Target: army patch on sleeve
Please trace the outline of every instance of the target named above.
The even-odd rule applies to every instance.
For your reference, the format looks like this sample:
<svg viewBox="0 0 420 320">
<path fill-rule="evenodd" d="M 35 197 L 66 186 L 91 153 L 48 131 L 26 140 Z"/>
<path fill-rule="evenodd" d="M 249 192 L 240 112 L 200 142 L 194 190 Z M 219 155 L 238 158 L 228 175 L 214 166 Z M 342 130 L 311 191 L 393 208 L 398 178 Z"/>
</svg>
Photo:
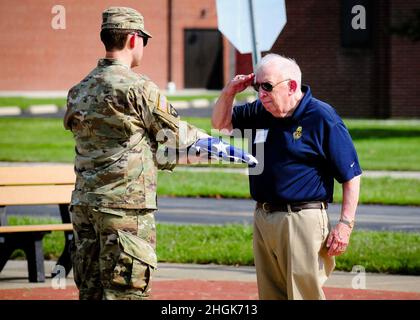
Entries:
<svg viewBox="0 0 420 320">
<path fill-rule="evenodd" d="M 162 95 L 161 94 L 158 102 L 158 108 L 161 112 L 168 113 L 168 103 L 166 97 Z"/>
<path fill-rule="evenodd" d="M 160 95 L 158 102 L 158 109 L 163 113 L 172 115 L 174 117 L 178 118 L 179 116 L 179 115 L 177 111 L 167 100 L 167 99 L 164 95 Z"/>
</svg>

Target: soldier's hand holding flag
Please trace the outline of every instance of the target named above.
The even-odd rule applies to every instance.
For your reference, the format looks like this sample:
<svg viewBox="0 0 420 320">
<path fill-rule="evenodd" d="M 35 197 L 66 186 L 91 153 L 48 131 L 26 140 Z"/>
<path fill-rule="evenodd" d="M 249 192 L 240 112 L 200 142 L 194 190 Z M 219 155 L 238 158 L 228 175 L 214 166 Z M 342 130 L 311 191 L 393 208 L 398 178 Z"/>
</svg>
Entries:
<svg viewBox="0 0 420 320">
<path fill-rule="evenodd" d="M 190 146 L 188 153 L 191 154 L 191 151 L 195 151 L 197 155 L 201 157 L 207 155 L 208 158 L 219 159 L 231 162 L 238 163 L 246 163 L 251 166 L 258 164 L 258 160 L 254 156 L 243 150 L 239 148 L 233 146 L 227 143 L 221 139 L 210 136 L 209 137 L 200 139 Z"/>
</svg>

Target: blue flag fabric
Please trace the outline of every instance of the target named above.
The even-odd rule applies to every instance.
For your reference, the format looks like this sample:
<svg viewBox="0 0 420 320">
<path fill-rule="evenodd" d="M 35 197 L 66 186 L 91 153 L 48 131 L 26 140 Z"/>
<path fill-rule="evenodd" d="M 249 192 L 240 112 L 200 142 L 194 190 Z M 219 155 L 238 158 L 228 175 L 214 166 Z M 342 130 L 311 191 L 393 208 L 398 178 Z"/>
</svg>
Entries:
<svg viewBox="0 0 420 320">
<path fill-rule="evenodd" d="M 212 137 L 197 140 L 190 148 L 194 148 L 197 153 L 208 153 L 209 158 L 222 159 L 230 162 L 241 163 L 246 163 L 251 166 L 255 166 L 258 162 L 256 158 L 252 155 L 239 148 L 237 148 L 229 144 L 218 138 Z"/>
</svg>

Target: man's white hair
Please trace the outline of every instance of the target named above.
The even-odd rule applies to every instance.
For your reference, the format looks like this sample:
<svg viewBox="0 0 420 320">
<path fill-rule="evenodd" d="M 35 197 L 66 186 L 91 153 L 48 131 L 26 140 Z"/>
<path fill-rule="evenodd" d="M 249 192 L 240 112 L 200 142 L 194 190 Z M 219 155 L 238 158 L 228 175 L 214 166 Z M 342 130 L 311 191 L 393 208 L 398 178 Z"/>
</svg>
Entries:
<svg viewBox="0 0 420 320">
<path fill-rule="evenodd" d="M 277 54 L 270 53 L 264 56 L 259 62 L 256 68 L 256 74 L 265 66 L 270 64 L 275 66 L 280 74 L 284 79 L 289 78 L 295 80 L 297 83 L 299 89 L 301 86 L 302 74 L 300 68 L 294 59 L 290 58 Z"/>
</svg>

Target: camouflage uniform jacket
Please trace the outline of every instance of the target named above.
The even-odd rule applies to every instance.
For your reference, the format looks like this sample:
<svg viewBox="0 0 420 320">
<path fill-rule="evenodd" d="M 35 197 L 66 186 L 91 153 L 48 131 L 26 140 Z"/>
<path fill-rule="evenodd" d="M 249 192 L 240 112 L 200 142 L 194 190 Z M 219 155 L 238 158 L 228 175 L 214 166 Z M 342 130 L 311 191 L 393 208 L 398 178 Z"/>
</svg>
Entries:
<svg viewBox="0 0 420 320">
<path fill-rule="evenodd" d="M 64 120 L 64 127 L 72 131 L 75 141 L 75 164 L 76 182 L 71 201 L 71 205 L 84 205 L 114 208 L 128 208 L 132 209 L 145 208 L 156 209 L 157 168 L 172 170 L 175 164 L 168 162 L 160 148 L 158 150 L 158 143 L 163 143 L 172 148 L 184 148 L 195 142 L 201 133 L 195 128 L 180 120 L 176 111 L 159 91 L 157 86 L 146 77 L 135 73 L 127 66 L 117 60 L 101 59 L 95 69 L 83 80 L 69 91 L 67 101 L 67 110 Z"/>
</svg>

